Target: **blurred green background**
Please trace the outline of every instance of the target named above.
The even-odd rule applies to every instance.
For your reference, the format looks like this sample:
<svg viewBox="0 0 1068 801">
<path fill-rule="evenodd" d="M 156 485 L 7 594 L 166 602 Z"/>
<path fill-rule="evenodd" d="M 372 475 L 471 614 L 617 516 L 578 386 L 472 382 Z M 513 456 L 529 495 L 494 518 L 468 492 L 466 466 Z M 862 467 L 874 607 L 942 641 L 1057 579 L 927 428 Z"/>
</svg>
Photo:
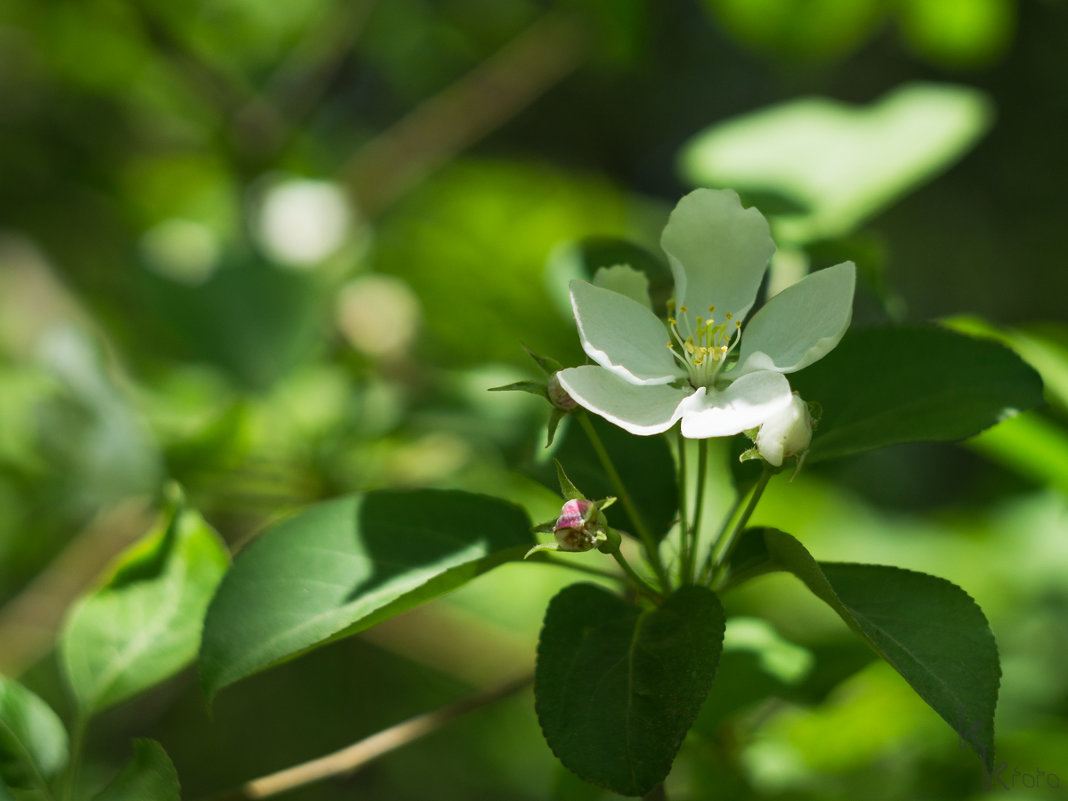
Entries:
<svg viewBox="0 0 1068 801">
<path fill-rule="evenodd" d="M 546 408 L 530 396 L 487 394 L 486 388 L 535 375 L 520 343 L 570 364 L 582 358 L 562 297 L 568 276 L 631 240 L 652 250 L 670 207 L 694 185 L 733 186 L 770 216 L 780 248 L 770 280 L 784 285 L 812 267 L 852 258 L 861 271 L 856 324 L 939 319 L 1007 341 L 1044 374 L 1049 405 L 961 445 L 905 446 L 811 469 L 771 490 L 755 521 L 791 530 L 821 559 L 879 562 L 920 569 L 958 582 L 984 607 L 1000 643 L 1004 673 L 997 721 L 999 758 L 1022 772 L 1068 775 L 1068 281 L 1063 255 L 1068 107 L 1068 4 L 1003 0 L 492 0 L 197 0 L 6 0 L 0 7 L 0 672 L 18 676 L 60 710 L 68 708 L 49 649 L 63 610 L 123 545 L 143 533 L 164 479 L 175 478 L 235 549 L 278 516 L 322 497 L 384 486 L 454 486 L 506 496 L 548 519 L 557 501 L 520 471 L 539 451 Z M 505 566 L 454 595 L 226 690 L 208 713 L 192 673 L 101 717 L 91 731 L 88 775 L 105 780 L 127 757 L 131 736 L 154 736 L 169 750 L 191 800 L 321 754 L 472 690 L 528 671 L 544 603 L 572 577 L 548 566 Z M 767 620 L 738 625 L 712 696 L 667 785 L 670 798 L 974 798 L 984 794 L 979 764 L 943 722 L 786 578 L 770 577 L 728 598 L 728 612 Z M 527 693 L 375 763 L 351 778 L 293 792 L 291 799 L 606 799 L 558 767 L 541 737 Z M 721 482 L 709 518 L 729 506 L 729 486 Z M 1023 788 L 1020 798 L 1057 797 L 1063 791 Z"/>
</svg>

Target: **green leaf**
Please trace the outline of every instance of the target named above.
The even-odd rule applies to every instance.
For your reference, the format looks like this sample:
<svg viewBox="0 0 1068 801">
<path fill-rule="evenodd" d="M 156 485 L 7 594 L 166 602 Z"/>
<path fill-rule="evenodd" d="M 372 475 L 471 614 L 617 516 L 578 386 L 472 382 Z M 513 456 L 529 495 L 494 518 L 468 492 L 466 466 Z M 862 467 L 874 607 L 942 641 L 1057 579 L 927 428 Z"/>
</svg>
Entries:
<svg viewBox="0 0 1068 801">
<path fill-rule="evenodd" d="M 100 792 L 93 797 L 93 801 L 180 801 L 180 787 L 177 773 L 167 754 L 159 743 L 146 739 L 134 740 L 134 756 L 121 773 Z"/>
<path fill-rule="evenodd" d="M 775 235 L 782 241 L 800 243 L 843 235 L 949 165 L 970 149 L 990 125 L 991 106 L 982 94 L 973 89 L 951 85 L 917 84 L 898 89 L 868 107 L 855 107 L 824 98 L 799 99 L 718 124 L 695 136 L 684 148 L 680 170 L 696 186 L 729 186 L 740 192 L 773 192 L 792 201 L 803 211 L 774 217 Z"/>
<path fill-rule="evenodd" d="M 748 529 L 739 544 L 740 563 L 731 565 L 750 575 L 777 570 L 790 571 L 840 616 L 853 631 L 894 668 L 939 715 L 977 752 L 988 770 L 994 767 L 993 725 L 1001 670 L 996 643 L 985 616 L 971 597 L 960 588 L 946 580 L 910 570 L 878 565 L 816 562 L 800 542 L 790 535 L 772 528 Z"/>
<path fill-rule="evenodd" d="M 153 530 L 116 559 L 104 584 L 75 605 L 66 622 L 60 641 L 62 666 L 82 714 L 87 717 L 143 691 L 175 674 L 194 659 L 199 645 L 201 623 L 211 597 L 228 565 L 228 552 L 218 536 L 196 511 L 183 508 L 164 513 Z"/>
<path fill-rule="evenodd" d="M 1042 402 L 1042 383 L 1037 373 L 1010 350 L 993 341 L 976 339 L 936 326 L 856 330 L 848 333 L 837 348 L 820 361 L 790 378 L 792 386 L 805 400 L 819 402 L 824 409 L 808 457 L 809 462 L 838 457 L 898 443 L 963 439 Z"/>
<path fill-rule="evenodd" d="M 0 676 L 0 797 L 2 797 L 4 784 L 13 789 L 39 789 L 66 764 L 68 757 L 68 743 L 66 731 L 58 717 L 43 700 L 14 680 Z"/>
<path fill-rule="evenodd" d="M 617 470 L 635 505 L 655 536 L 662 537 L 667 534 L 676 516 L 678 494 L 674 461 L 666 438 L 657 436 L 641 437 L 632 435 L 598 417 L 590 415 L 589 419 Z M 538 456 L 545 460 L 530 467 L 528 471 L 536 480 L 555 491 L 559 488 L 553 458 L 562 464 L 572 482 L 589 498 L 616 496 L 620 493 L 608 478 L 586 434 L 576 420 L 568 419 L 558 432 L 552 449 L 540 450 Z M 631 534 L 638 531 L 622 504 L 617 504 L 605 513 L 610 525 Z"/>
<path fill-rule="evenodd" d="M 625 795 L 643 795 L 664 779 L 711 686 L 722 649 L 725 620 L 719 599 L 708 589 L 691 585 L 677 590 L 659 607 L 642 609 L 595 585 L 577 584 L 565 588 L 550 603 L 540 637 L 535 678 L 536 709 L 547 743 L 563 764 L 584 779 Z"/>
<path fill-rule="evenodd" d="M 271 528 L 242 551 L 219 588 L 206 617 L 200 660 L 202 680 L 209 697 L 226 685 L 333 640 L 356 633 L 390 617 L 451 590 L 506 560 L 521 559 L 534 542 L 526 512 L 499 499 L 462 492 L 425 490 L 413 492 L 378 491 L 320 503 Z"/>
<path fill-rule="evenodd" d="M 1036 414 L 1028 414 L 1019 416 L 981 434 L 967 442 L 970 448 L 989 457 L 1039 483 L 1056 488 L 1068 498 L 1068 430 L 1044 419 Z"/>
</svg>

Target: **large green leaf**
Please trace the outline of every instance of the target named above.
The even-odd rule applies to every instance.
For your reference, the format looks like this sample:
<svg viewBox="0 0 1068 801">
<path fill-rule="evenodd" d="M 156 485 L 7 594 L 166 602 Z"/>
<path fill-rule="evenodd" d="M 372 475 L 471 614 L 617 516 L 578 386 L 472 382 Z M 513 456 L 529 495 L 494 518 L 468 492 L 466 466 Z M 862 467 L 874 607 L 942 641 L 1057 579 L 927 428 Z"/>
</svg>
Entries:
<svg viewBox="0 0 1068 801">
<path fill-rule="evenodd" d="M 668 597 L 661 607 L 641 609 L 592 584 L 575 584 L 564 589 L 550 603 L 540 637 L 535 678 L 536 708 L 547 743 L 564 765 L 583 778 L 629 796 L 643 795 L 664 779 L 711 686 L 722 649 L 725 619 L 718 597 L 703 587 L 685 586 Z"/>
<path fill-rule="evenodd" d="M 973 145 L 989 125 L 991 113 L 988 101 L 977 90 L 951 85 L 920 84 L 899 88 L 868 107 L 854 107 L 824 98 L 799 99 L 718 124 L 697 135 L 682 151 L 682 173 L 695 185 L 731 187 L 742 193 L 774 193 L 797 205 L 799 212 L 774 217 L 776 236 L 799 243 L 844 235 L 912 188 L 949 166 Z"/>
<path fill-rule="evenodd" d="M 967 593 L 947 580 L 914 571 L 879 565 L 816 562 L 801 543 L 790 535 L 772 528 L 753 528 L 744 533 L 731 568 L 744 576 L 779 570 L 793 573 L 818 597 L 829 605 L 870 647 L 900 673 L 927 704 L 952 726 L 960 738 L 968 742 L 990 771 L 994 763 L 993 724 L 1001 671 L 996 642 L 981 609 Z"/>
<path fill-rule="evenodd" d="M 213 593 L 228 565 L 228 553 L 220 539 L 197 512 L 183 507 L 163 514 L 155 529 L 118 557 L 103 585 L 76 604 L 66 622 L 60 639 L 61 663 L 82 714 L 87 717 L 155 685 L 188 665 L 197 654 L 203 617 Z"/>
<path fill-rule="evenodd" d="M 821 460 L 904 442 L 956 440 L 976 434 L 998 422 L 1042 403 L 1042 381 L 1034 370 L 1010 350 L 993 341 L 976 339 L 936 326 L 894 327 L 850 331 L 833 352 L 812 366 L 791 377 L 791 384 L 806 400 L 820 403 L 823 411 L 808 459 Z"/>
<path fill-rule="evenodd" d="M 661 538 L 667 534 L 676 516 L 678 496 L 675 466 L 670 447 L 663 436 L 637 437 L 591 414 L 589 418 L 639 512 L 656 537 Z M 556 489 L 558 484 L 552 457 L 560 461 L 573 483 L 590 499 L 620 495 L 609 479 L 586 433 L 577 420 L 567 419 L 551 448 L 538 453 L 540 461 L 530 470 L 533 476 L 548 487 Z M 610 525 L 636 535 L 638 530 L 621 502 L 605 510 Z"/>
<path fill-rule="evenodd" d="M 68 756 L 68 743 L 65 729 L 53 710 L 39 697 L 15 681 L 0 676 L 0 798 L 4 797 L 4 785 L 14 789 L 42 789 L 49 778 L 55 774 L 66 764 Z"/>
<path fill-rule="evenodd" d="M 504 561 L 521 558 L 534 542 L 528 517 L 521 509 L 498 499 L 463 492 L 426 490 L 413 492 L 380 491 L 345 497 L 316 505 L 268 530 L 241 553 L 214 598 L 206 618 L 200 661 L 203 684 L 210 696 L 226 685 L 337 638 L 347 636 L 455 588 Z"/>
<path fill-rule="evenodd" d="M 120 774 L 101 791 L 93 797 L 93 801 L 180 801 L 180 787 L 177 772 L 161 745 L 154 741 L 145 739 L 134 740 L 134 756 Z"/>
</svg>

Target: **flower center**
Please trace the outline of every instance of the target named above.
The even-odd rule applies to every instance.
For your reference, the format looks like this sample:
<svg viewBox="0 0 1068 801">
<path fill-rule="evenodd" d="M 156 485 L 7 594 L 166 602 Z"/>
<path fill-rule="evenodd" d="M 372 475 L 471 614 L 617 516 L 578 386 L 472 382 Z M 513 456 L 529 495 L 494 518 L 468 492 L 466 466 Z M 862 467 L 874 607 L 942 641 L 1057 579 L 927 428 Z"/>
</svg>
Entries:
<svg viewBox="0 0 1068 801">
<path fill-rule="evenodd" d="M 740 339 L 741 321 L 733 319 L 733 315 L 728 312 L 721 323 L 715 320 L 715 306 L 708 307 L 708 317 L 696 316 L 696 324 L 691 325 L 686 306 L 678 307 L 682 317 L 682 328 L 673 313 L 674 306 L 673 301 L 669 306 L 668 324 L 672 339 L 666 344 L 675 358 L 687 371 L 690 383 L 695 387 L 712 387 L 718 374 L 726 362 L 728 354 L 734 349 Z"/>
</svg>

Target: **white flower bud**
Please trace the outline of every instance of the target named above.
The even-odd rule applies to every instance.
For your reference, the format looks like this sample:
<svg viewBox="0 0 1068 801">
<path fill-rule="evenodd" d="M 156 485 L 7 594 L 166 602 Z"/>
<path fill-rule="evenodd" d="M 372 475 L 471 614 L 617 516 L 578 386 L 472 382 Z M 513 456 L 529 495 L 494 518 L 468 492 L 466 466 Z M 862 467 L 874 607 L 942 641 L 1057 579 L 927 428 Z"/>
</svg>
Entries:
<svg viewBox="0 0 1068 801">
<path fill-rule="evenodd" d="M 801 455 L 808 449 L 812 435 L 812 420 L 807 403 L 795 392 L 789 405 L 783 410 L 761 424 L 755 443 L 758 453 L 768 464 L 780 468 L 785 458 Z"/>
</svg>

